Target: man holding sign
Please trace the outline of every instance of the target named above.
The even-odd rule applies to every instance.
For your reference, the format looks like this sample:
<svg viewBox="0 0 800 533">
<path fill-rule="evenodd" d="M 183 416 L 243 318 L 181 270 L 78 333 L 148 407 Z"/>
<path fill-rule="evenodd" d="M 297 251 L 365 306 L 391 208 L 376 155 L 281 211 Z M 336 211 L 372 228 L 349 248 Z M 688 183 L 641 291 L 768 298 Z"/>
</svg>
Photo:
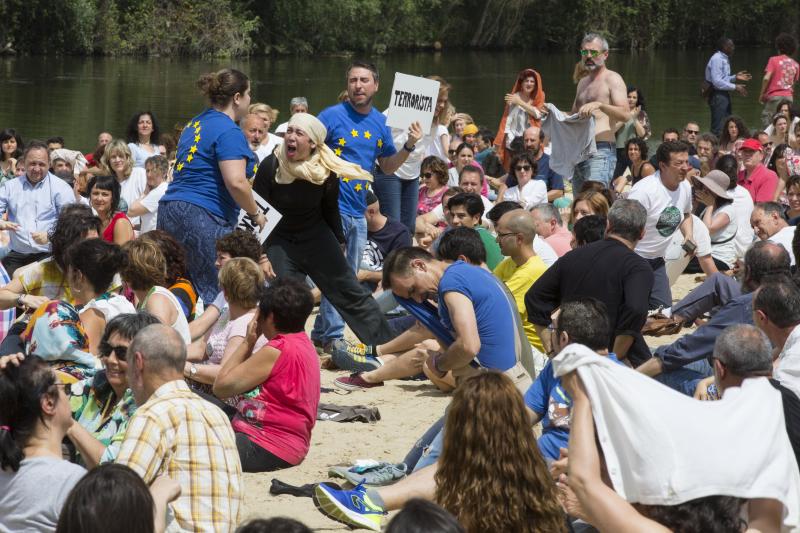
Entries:
<svg viewBox="0 0 800 533">
<path fill-rule="evenodd" d="M 416 143 L 423 137 L 421 125 L 416 121 L 408 127 L 408 139 L 400 151 L 395 149 L 391 133 L 386 124 L 386 117 L 373 107 L 373 98 L 379 88 L 379 74 L 377 68 L 371 63 L 356 61 L 349 66 L 346 75 L 348 100 L 325 109 L 318 117 L 328 131 L 324 142 L 340 158 L 358 165 L 368 173 L 373 173 L 375 160 L 385 174 L 393 174 L 414 150 Z M 354 273 L 357 272 L 366 242 L 367 228 L 364 213 L 366 209 L 366 191 L 370 181 L 339 175 L 339 206 L 345 242 L 347 260 Z M 332 305 L 324 297 L 311 336 L 316 345 L 328 348 L 333 341 L 343 337 L 344 322 Z"/>
</svg>

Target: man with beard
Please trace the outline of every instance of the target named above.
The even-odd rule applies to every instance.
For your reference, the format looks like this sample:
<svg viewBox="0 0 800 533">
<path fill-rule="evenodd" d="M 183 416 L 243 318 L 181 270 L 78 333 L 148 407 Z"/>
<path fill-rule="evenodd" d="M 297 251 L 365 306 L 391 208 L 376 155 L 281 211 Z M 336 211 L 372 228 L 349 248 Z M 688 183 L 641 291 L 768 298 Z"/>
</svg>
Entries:
<svg viewBox="0 0 800 533">
<path fill-rule="evenodd" d="M 616 147 L 615 134 L 617 122 L 626 122 L 632 118 L 632 113 L 628 105 L 626 84 L 619 74 L 608 69 L 605 65 L 609 52 L 608 41 L 597 33 L 589 33 L 582 39 L 580 54 L 588 75 L 582 78 L 578 84 L 571 113 L 579 113 L 582 117 L 595 116 L 595 139 L 598 151 L 588 159 L 575 166 L 573 178 L 573 190 L 579 192 L 584 181 L 598 181 L 607 186 L 611 183 L 616 162 Z"/>
</svg>

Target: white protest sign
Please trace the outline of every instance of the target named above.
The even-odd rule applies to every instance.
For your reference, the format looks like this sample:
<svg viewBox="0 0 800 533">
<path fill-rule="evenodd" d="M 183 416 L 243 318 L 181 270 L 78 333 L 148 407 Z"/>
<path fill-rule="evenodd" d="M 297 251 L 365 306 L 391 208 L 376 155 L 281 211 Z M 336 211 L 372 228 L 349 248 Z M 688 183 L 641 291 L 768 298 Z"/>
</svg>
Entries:
<svg viewBox="0 0 800 533">
<path fill-rule="evenodd" d="M 419 122 L 424 133 L 430 131 L 438 97 L 440 83 L 434 80 L 400 73 L 396 73 L 394 83 L 390 97 L 389 107 L 387 111 L 387 125 L 392 128 L 406 130 L 414 122 Z"/>
<path fill-rule="evenodd" d="M 260 242 L 263 243 L 275 228 L 283 215 L 270 205 L 270 204 L 254 191 L 252 191 L 253 197 L 259 209 L 265 216 L 267 220 L 264 229 L 258 232 L 258 226 L 251 223 L 244 210 L 240 210 L 237 227 L 257 234 Z"/>
</svg>

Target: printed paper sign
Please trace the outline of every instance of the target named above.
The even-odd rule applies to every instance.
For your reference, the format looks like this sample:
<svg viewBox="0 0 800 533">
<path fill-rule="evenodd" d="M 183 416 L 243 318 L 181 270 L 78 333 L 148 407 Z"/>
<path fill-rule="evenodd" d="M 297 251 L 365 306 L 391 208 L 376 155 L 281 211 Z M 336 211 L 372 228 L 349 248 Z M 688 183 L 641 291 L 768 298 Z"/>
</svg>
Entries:
<svg viewBox="0 0 800 533">
<path fill-rule="evenodd" d="M 438 97 L 440 82 L 425 78 L 396 73 L 387 113 L 387 125 L 390 127 L 405 130 L 415 121 L 419 122 L 424 133 L 430 131 Z"/>
<path fill-rule="evenodd" d="M 260 242 L 263 243 L 275 228 L 283 216 L 265 200 L 254 191 L 252 191 L 253 197 L 259 209 L 265 216 L 267 220 L 264 229 L 258 232 L 258 226 L 251 223 L 244 210 L 240 210 L 237 227 L 257 234 Z"/>
</svg>

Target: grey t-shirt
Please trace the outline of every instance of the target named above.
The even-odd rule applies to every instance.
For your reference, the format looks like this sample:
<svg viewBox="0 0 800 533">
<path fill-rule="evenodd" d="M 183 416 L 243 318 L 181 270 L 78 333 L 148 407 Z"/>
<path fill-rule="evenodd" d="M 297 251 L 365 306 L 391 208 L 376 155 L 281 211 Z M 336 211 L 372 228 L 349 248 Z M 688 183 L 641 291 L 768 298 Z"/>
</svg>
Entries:
<svg viewBox="0 0 800 533">
<path fill-rule="evenodd" d="M 19 470 L 15 473 L 8 470 L 0 470 L 0 533 L 34 533 L 55 531 L 61 509 L 71 490 L 86 472 L 84 468 L 66 461 L 51 457 L 35 457 L 21 461 Z"/>
</svg>

